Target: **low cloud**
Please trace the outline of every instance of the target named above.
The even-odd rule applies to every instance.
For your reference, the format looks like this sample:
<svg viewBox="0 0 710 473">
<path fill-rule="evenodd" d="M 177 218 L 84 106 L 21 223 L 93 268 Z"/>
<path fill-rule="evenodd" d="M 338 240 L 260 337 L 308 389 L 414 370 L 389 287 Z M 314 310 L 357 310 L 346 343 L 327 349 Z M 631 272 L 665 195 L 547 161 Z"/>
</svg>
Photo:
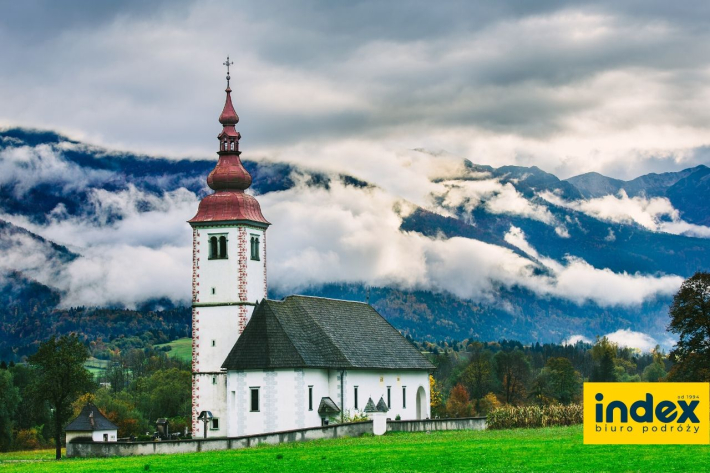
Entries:
<svg viewBox="0 0 710 473">
<path fill-rule="evenodd" d="M 609 340 L 616 343 L 620 346 L 638 349 L 643 352 L 649 352 L 655 348 L 659 344 L 657 340 L 647 334 L 633 331 L 629 329 L 620 329 L 612 333 L 605 335 Z"/>
<path fill-rule="evenodd" d="M 654 338 L 647 334 L 640 332 L 633 331 L 629 329 L 621 329 L 603 336 L 622 347 L 634 348 L 642 352 L 651 352 L 659 344 L 663 346 L 668 347 L 672 345 L 673 341 L 669 339 L 659 342 Z M 590 343 L 594 343 L 591 339 L 581 334 L 577 334 L 569 337 L 563 341 L 563 345 L 574 345 L 579 342 Z"/>
<path fill-rule="evenodd" d="M 594 343 L 590 339 L 582 335 L 572 335 L 566 339 L 561 343 L 564 345 L 575 345 L 580 342 L 585 343 Z"/>
<path fill-rule="evenodd" d="M 41 144 L 33 147 L 28 146 L 8 147 L 0 151 L 0 184 L 12 188 L 14 194 L 19 198 L 29 190 L 39 185 L 48 184 L 57 186 L 65 192 L 69 192 L 108 181 L 115 175 L 112 171 L 90 169 L 73 163 L 63 158 L 61 147 L 47 144 Z"/>
<path fill-rule="evenodd" d="M 662 197 L 654 197 L 650 198 L 642 196 L 629 197 L 623 189 L 616 195 L 610 195 L 586 200 L 566 201 L 554 193 L 547 191 L 538 194 L 545 200 L 555 205 L 575 210 L 586 214 L 598 219 L 614 223 L 637 224 L 651 231 L 706 238 L 710 238 L 710 227 L 692 224 L 682 220 L 679 211 L 674 208 L 668 198 Z M 615 238 L 611 229 L 608 237 L 612 242 Z"/>
<path fill-rule="evenodd" d="M 462 208 L 465 213 L 470 213 L 480 206 L 492 214 L 506 214 L 520 216 L 550 224 L 555 223 L 555 218 L 545 206 L 533 203 L 520 194 L 511 183 L 501 183 L 498 179 L 484 178 L 473 180 L 459 180 L 445 181 L 440 184 L 446 189 L 443 193 L 433 196 L 441 201 L 440 205 L 443 209 L 455 212 L 457 208 Z"/>
</svg>

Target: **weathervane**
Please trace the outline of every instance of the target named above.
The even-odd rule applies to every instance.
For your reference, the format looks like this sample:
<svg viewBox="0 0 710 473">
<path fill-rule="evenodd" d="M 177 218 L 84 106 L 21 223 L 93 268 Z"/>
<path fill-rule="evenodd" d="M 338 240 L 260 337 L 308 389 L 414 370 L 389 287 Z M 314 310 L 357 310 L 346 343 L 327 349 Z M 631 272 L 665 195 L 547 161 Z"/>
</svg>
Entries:
<svg viewBox="0 0 710 473">
<path fill-rule="evenodd" d="M 230 56 L 227 56 L 227 60 L 222 64 L 227 66 L 227 75 L 226 77 L 227 81 L 227 85 L 229 89 L 229 87 L 230 76 L 229 69 L 230 65 L 233 65 L 233 62 L 230 62 L 229 57 Z"/>
</svg>

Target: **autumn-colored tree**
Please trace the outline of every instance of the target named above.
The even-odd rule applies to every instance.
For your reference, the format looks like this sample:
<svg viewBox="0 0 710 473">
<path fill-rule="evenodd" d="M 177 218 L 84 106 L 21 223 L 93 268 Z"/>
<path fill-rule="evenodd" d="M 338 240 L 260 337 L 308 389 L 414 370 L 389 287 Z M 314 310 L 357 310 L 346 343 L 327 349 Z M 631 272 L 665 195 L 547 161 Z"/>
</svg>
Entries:
<svg viewBox="0 0 710 473">
<path fill-rule="evenodd" d="M 684 381 L 705 382 L 710 381 L 710 273 L 698 272 L 690 278 L 684 281 L 674 299 L 669 311 L 671 321 L 668 330 L 673 333 L 678 334 L 679 340 L 668 356 L 675 364 L 669 374 L 668 378 L 675 381 Z"/>
<path fill-rule="evenodd" d="M 468 392 L 464 386 L 460 383 L 452 387 L 446 406 L 447 417 L 469 417 L 471 414 L 471 406 Z"/>
<path fill-rule="evenodd" d="M 442 395 L 439 387 L 435 379 L 432 375 L 429 375 L 430 393 L 430 400 L 431 412 L 432 416 L 439 416 L 443 414 Z"/>
<path fill-rule="evenodd" d="M 493 410 L 502 406 L 497 397 L 494 393 L 490 392 L 482 398 L 476 401 L 476 413 L 479 415 L 486 415 Z"/>
</svg>

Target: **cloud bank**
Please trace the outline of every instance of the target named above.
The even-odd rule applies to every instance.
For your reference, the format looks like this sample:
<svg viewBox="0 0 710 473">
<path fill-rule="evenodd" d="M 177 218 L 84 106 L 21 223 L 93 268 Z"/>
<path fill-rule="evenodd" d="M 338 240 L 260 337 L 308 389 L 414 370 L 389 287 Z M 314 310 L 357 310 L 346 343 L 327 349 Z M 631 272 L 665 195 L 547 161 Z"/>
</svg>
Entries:
<svg viewBox="0 0 710 473">
<path fill-rule="evenodd" d="M 14 65 L 0 77 L 0 125 L 40 126 L 65 131 L 73 136 L 110 147 L 177 156 L 206 156 L 213 151 L 216 118 L 223 102 L 224 55 L 233 54 L 233 86 L 245 151 L 259 157 L 281 156 L 282 160 L 299 159 L 299 150 L 310 149 L 310 159 L 324 168 L 337 161 L 341 171 L 358 170 L 360 162 L 330 151 L 370 142 L 387 149 L 444 149 L 472 161 L 497 166 L 505 164 L 535 165 L 563 177 L 594 170 L 620 179 L 707 163 L 710 114 L 705 104 L 710 93 L 709 11 L 706 2 L 692 1 L 679 8 L 662 1 L 542 2 L 416 2 L 405 5 L 367 1 L 351 3 L 314 2 L 298 6 L 290 2 L 225 4 L 193 1 L 61 5 L 42 0 L 7 5 L 0 20 L 0 62 Z"/>
</svg>

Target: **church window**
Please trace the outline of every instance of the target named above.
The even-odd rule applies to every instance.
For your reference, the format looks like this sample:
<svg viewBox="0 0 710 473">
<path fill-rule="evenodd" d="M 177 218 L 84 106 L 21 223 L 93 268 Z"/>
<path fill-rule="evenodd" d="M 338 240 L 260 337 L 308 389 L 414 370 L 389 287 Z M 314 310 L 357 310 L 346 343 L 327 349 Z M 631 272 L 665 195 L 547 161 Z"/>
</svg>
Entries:
<svg viewBox="0 0 710 473">
<path fill-rule="evenodd" d="M 309 386 L 308 389 L 308 404 L 309 406 L 308 410 L 311 411 L 313 410 L 313 386 Z"/>
<path fill-rule="evenodd" d="M 260 260 L 259 255 L 259 237 L 256 235 L 252 235 L 251 238 L 251 260 L 259 261 Z"/>
<path fill-rule="evenodd" d="M 225 236 L 221 236 L 219 239 L 219 258 L 224 259 L 228 258 L 227 257 L 227 241 Z"/>
<path fill-rule="evenodd" d="M 209 259 L 227 259 L 227 235 L 211 235 L 209 238 Z"/>
<path fill-rule="evenodd" d="M 259 412 L 259 387 L 254 387 L 250 388 L 251 394 L 250 412 Z"/>
<path fill-rule="evenodd" d="M 354 409 L 358 409 L 358 386 L 354 386 Z"/>
<path fill-rule="evenodd" d="M 211 237 L 210 238 L 210 242 L 209 259 L 214 259 L 218 258 L 218 244 L 217 237 L 213 236 Z"/>
<path fill-rule="evenodd" d="M 211 294 L 214 295 L 216 294 L 216 289 L 217 288 L 213 287 L 211 289 Z"/>
<path fill-rule="evenodd" d="M 402 390 L 403 408 L 407 409 L 406 408 L 406 386 L 404 386 L 403 385 Z"/>
<path fill-rule="evenodd" d="M 230 150 L 234 151 L 235 147 L 235 143 L 232 141 L 230 144 Z"/>
<path fill-rule="evenodd" d="M 214 347 L 216 346 L 216 340 L 212 340 L 211 342 L 211 346 Z"/>
<path fill-rule="evenodd" d="M 213 417 L 211 421 L 211 427 L 210 425 L 211 430 L 218 430 L 219 428 L 219 419 L 215 417 Z"/>
<path fill-rule="evenodd" d="M 217 378 L 216 376 L 212 376 L 212 384 L 215 385 L 217 384 Z"/>
<path fill-rule="evenodd" d="M 390 408 L 391 408 L 391 388 L 389 385 L 387 388 L 387 407 Z"/>
</svg>

